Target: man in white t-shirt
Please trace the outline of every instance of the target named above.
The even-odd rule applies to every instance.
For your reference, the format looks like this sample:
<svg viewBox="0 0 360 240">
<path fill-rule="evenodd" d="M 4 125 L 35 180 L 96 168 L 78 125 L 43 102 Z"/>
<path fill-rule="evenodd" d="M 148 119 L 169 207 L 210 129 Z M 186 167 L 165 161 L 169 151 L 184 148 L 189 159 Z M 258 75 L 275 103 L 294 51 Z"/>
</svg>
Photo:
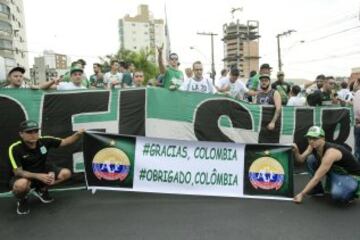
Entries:
<svg viewBox="0 0 360 240">
<path fill-rule="evenodd" d="M 184 91 L 196 92 L 207 93 L 215 93 L 216 89 L 213 85 L 212 80 L 203 76 L 203 67 L 201 61 L 197 61 L 193 63 L 193 67 L 194 77 L 185 80 L 181 86 L 180 86 L 179 90 Z"/>
<path fill-rule="evenodd" d="M 255 96 L 257 92 L 248 89 L 244 83 L 238 79 L 240 75 L 240 72 L 238 68 L 232 68 L 230 72 L 230 74 L 229 78 L 225 78 L 219 79 L 219 81 L 216 87 L 218 91 L 218 92 L 223 93 L 236 99 L 240 100 L 244 100 L 244 95 L 246 94 L 250 96 Z"/>
<path fill-rule="evenodd" d="M 111 70 L 104 75 L 104 85 L 108 88 L 112 89 L 113 88 L 123 88 L 123 74 L 119 72 L 120 65 L 118 60 L 112 60 L 110 64 L 111 64 Z"/>
<path fill-rule="evenodd" d="M 342 89 L 337 92 L 337 98 L 340 102 L 341 105 L 343 105 L 351 103 L 353 99 L 353 95 L 351 91 L 348 89 L 348 85 L 347 82 L 344 81 L 340 84 L 341 88 Z"/>
<path fill-rule="evenodd" d="M 289 99 L 287 103 L 287 106 L 304 106 L 306 105 L 306 101 L 305 97 L 301 96 L 300 92 L 301 90 L 300 86 L 296 85 L 293 85 L 290 93 L 291 97 Z"/>
<path fill-rule="evenodd" d="M 70 69 L 70 82 L 60 82 L 59 84 L 59 79 L 53 79 L 47 82 L 43 83 L 40 87 L 42 89 L 56 89 L 61 91 L 62 90 L 72 90 L 87 89 L 83 84 L 82 86 L 83 76 L 83 69 L 78 67 L 74 67 Z"/>
</svg>

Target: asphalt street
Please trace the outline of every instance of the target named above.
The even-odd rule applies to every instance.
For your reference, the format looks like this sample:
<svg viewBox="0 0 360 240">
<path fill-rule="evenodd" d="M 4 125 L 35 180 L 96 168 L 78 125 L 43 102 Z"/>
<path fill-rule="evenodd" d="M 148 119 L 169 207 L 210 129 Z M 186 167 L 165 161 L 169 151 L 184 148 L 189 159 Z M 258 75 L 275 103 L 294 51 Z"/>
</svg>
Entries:
<svg viewBox="0 0 360 240">
<path fill-rule="evenodd" d="M 34 198 L 30 198 L 31 214 L 19 217 L 16 213 L 16 202 L 14 198 L 0 198 L 0 239 L 64 239 L 157 239 L 161 240 L 176 239 L 292 239 L 360 239 L 360 230 L 358 222 L 360 215 L 360 199 L 348 206 L 335 205 L 328 197 L 317 198 L 313 197 L 306 198 L 303 204 L 298 205 L 287 201 L 245 199 L 231 198 L 172 195 L 123 192 L 99 191 L 93 196 L 90 191 L 82 190 L 72 191 L 52 192 L 55 202 L 46 205 Z M 296 192 L 305 185 L 308 176 L 295 176 Z"/>
</svg>

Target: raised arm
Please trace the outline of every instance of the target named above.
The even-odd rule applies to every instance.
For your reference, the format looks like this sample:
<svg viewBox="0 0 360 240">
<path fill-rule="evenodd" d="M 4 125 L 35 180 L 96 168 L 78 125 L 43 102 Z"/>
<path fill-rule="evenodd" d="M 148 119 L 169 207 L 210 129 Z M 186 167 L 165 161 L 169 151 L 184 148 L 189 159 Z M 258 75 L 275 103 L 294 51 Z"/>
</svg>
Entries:
<svg viewBox="0 0 360 240">
<path fill-rule="evenodd" d="M 159 47 L 157 47 L 158 53 L 158 59 L 159 69 L 161 74 L 164 74 L 166 70 L 165 66 L 163 62 L 163 52 L 164 44 L 163 44 Z"/>
</svg>

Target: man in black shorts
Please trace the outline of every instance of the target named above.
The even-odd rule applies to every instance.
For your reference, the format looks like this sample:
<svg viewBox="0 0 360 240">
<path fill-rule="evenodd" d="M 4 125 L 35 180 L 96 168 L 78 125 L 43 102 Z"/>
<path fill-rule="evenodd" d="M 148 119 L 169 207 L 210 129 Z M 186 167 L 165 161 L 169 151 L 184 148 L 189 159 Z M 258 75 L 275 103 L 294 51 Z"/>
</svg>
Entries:
<svg viewBox="0 0 360 240">
<path fill-rule="evenodd" d="M 9 158 L 15 175 L 10 182 L 10 187 L 13 193 L 18 200 L 17 205 L 17 214 L 28 214 L 30 211 L 27 202 L 28 194 L 32 188 L 33 189 L 32 193 L 44 203 L 51 203 L 54 199 L 48 194 L 48 187 L 63 182 L 71 177 L 71 171 L 68 169 L 58 167 L 51 163 L 47 162 L 48 149 L 66 146 L 71 144 L 79 140 L 84 131 L 83 129 L 70 136 L 63 139 L 52 137 L 43 137 L 39 136 L 39 127 L 37 122 L 28 120 L 21 123 L 19 129 L 19 133 L 21 140 L 14 143 L 9 147 Z"/>
</svg>

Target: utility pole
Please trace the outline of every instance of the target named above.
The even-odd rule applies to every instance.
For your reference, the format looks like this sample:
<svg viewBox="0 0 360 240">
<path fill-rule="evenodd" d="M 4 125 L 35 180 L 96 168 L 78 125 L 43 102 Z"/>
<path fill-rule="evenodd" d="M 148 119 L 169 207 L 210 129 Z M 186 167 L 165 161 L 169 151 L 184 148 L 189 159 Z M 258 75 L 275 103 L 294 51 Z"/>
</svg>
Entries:
<svg viewBox="0 0 360 240">
<path fill-rule="evenodd" d="M 282 66 L 281 55 L 280 38 L 281 37 L 289 35 L 294 32 L 296 32 L 296 30 L 289 30 L 287 31 L 276 35 L 277 40 L 278 56 L 278 65 L 279 71 L 282 71 Z"/>
<path fill-rule="evenodd" d="M 200 32 L 196 33 L 199 35 L 203 35 L 210 36 L 211 38 L 211 57 L 212 63 L 211 61 L 212 76 L 211 76 L 213 80 L 213 84 L 215 81 L 215 75 L 216 75 L 214 59 L 214 39 L 213 41 L 214 36 L 217 36 L 218 34 L 210 32 L 208 33 L 203 32 L 199 33 Z"/>
</svg>

